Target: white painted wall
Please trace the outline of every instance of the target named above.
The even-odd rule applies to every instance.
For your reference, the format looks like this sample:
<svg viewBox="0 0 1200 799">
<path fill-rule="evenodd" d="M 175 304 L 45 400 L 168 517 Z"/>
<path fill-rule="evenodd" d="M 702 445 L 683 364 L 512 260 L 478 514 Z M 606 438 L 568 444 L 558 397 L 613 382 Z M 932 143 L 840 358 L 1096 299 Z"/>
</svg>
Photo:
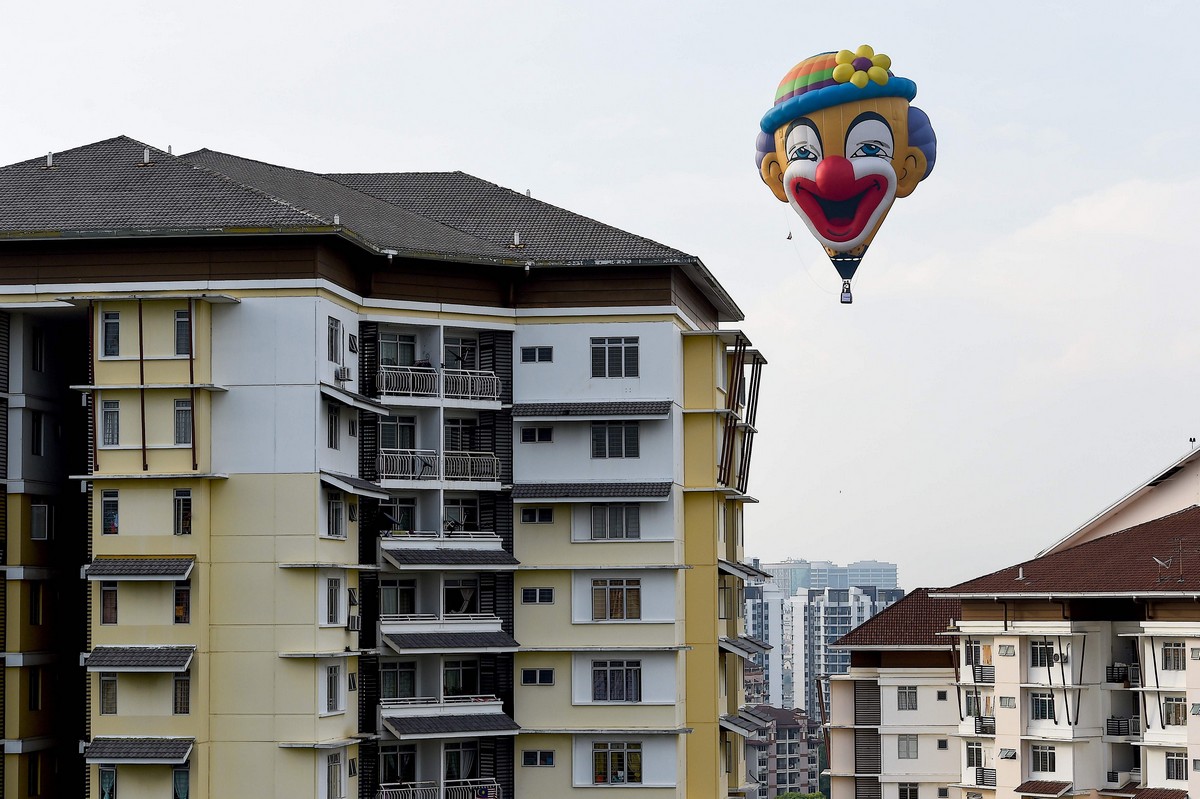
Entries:
<svg viewBox="0 0 1200 799">
<path fill-rule="evenodd" d="M 677 454 L 683 451 L 674 445 L 673 420 L 639 420 L 639 456 L 635 458 L 593 458 L 591 448 L 592 423 L 588 421 L 572 421 L 538 422 L 538 426 L 553 425 L 554 442 L 538 444 L 520 443 L 520 428 L 529 422 L 514 424 L 514 469 L 522 482 L 574 482 L 597 481 L 672 481 L 676 479 Z"/>
<path fill-rule="evenodd" d="M 572 574 L 572 619 L 573 623 L 616 624 L 633 624 L 651 622 L 676 622 L 676 616 L 676 576 L 673 570 L 631 570 L 577 571 Z M 593 621 L 591 617 L 591 580 L 595 579 L 632 578 L 641 579 L 641 619 L 625 621 Z"/>
<path fill-rule="evenodd" d="M 580 736 L 573 738 L 572 781 L 575 787 L 593 786 L 592 762 L 593 742 L 604 741 L 639 741 L 642 747 L 643 787 L 673 787 L 676 783 L 678 738 L 672 735 L 618 736 Z"/>
<path fill-rule="evenodd" d="M 640 538 L 633 541 L 672 541 L 676 536 L 674 508 L 676 503 L 673 498 L 665 502 L 640 502 Z M 591 540 L 591 503 L 579 503 L 569 507 L 571 515 L 571 538 L 572 542 L 594 544 L 600 546 L 615 544 L 629 543 L 629 540 Z"/>
<path fill-rule="evenodd" d="M 640 704 L 674 704 L 676 700 L 676 664 L 677 656 L 675 652 L 639 652 L 621 651 L 608 653 L 590 652 L 573 654 L 572 663 L 572 703 L 578 705 L 626 705 L 632 708 Z M 597 660 L 637 660 L 641 662 L 642 678 L 642 699 L 640 703 L 618 702 L 593 702 L 592 697 L 592 662 Z"/>
</svg>

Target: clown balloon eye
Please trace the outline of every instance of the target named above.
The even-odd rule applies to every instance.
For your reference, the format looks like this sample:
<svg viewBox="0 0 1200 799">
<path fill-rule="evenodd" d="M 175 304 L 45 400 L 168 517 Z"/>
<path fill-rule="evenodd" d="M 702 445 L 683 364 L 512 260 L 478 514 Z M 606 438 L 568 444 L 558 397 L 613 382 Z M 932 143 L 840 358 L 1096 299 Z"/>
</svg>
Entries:
<svg viewBox="0 0 1200 799">
<path fill-rule="evenodd" d="M 863 142 L 851 155 L 851 157 L 891 157 L 886 150 L 880 143 L 870 142 Z"/>
<path fill-rule="evenodd" d="M 793 149 L 789 154 L 789 161 L 806 160 L 814 161 L 818 160 L 817 154 L 806 145 Z"/>
</svg>

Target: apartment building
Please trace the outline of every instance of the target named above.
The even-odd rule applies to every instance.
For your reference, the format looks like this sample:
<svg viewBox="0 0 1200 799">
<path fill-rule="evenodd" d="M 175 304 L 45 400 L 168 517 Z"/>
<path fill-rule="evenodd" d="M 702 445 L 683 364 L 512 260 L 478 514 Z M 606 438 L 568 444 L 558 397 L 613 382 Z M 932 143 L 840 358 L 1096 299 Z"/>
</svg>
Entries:
<svg viewBox="0 0 1200 799">
<path fill-rule="evenodd" d="M 880 589 L 873 586 L 811 589 L 793 598 L 793 655 L 794 673 L 802 677 L 796 690 L 802 692 L 804 707 L 809 714 L 819 718 L 830 702 L 828 676 L 845 673 L 850 665 L 850 654 L 833 646 L 837 640 L 904 596 L 904 589 Z"/>
<path fill-rule="evenodd" d="M 755 775 L 758 782 L 757 799 L 770 799 L 788 793 L 815 793 L 818 789 L 818 725 L 801 710 L 787 709 L 766 705 L 755 705 L 748 710 L 770 721 L 749 742 L 757 769 Z"/>
<path fill-rule="evenodd" d="M 745 609 L 747 633 L 751 636 L 770 645 L 770 649 L 754 657 L 753 662 L 757 667 L 763 684 L 761 704 L 786 707 L 784 700 L 784 668 L 785 638 L 784 611 L 788 604 L 782 590 L 771 581 L 759 579 L 745 586 Z"/>
<path fill-rule="evenodd" d="M 841 566 L 830 561 L 812 561 L 788 558 L 782 561 L 761 564 L 762 568 L 773 576 L 776 582 L 789 597 L 804 589 L 845 588 L 856 586 L 874 586 L 878 588 L 893 589 L 898 587 L 898 566 L 893 563 L 873 560 L 857 561 Z"/>
<path fill-rule="evenodd" d="M 848 672 L 831 676 L 828 730 L 830 793 L 839 799 L 945 799 L 958 790 L 965 767 L 959 762 L 961 746 L 955 736 L 960 733 L 961 711 L 955 653 L 954 624 L 960 614 L 957 600 L 932 600 L 929 589 L 917 589 L 836 641 L 833 646 L 850 656 Z"/>
<path fill-rule="evenodd" d="M 178 158 L 122 136 L 0 169 L 0 331 L 7 331 L 7 490 L 5 501 L 5 797 L 314 797 L 318 799 L 460 799 L 585 794 L 596 787 L 632 796 L 734 796 L 752 791 L 744 741 L 754 730 L 742 707 L 742 663 L 763 648 L 745 632 L 743 582 L 762 574 L 741 561 L 762 357 L 739 331 L 719 329 L 742 312 L 697 258 L 460 173 L 319 175 L 204 150 Z"/>
</svg>

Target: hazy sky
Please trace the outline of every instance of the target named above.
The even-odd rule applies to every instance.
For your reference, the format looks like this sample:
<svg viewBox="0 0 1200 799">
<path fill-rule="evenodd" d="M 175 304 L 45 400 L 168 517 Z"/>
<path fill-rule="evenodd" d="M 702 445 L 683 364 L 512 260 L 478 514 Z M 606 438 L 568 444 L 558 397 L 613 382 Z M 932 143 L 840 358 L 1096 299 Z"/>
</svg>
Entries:
<svg viewBox="0 0 1200 799">
<path fill-rule="evenodd" d="M 747 312 L 743 329 L 767 357 L 751 491 L 762 501 L 748 512 L 747 550 L 768 559 L 894 560 L 904 587 L 951 584 L 1033 555 L 1183 453 L 1200 430 L 1200 275 L 1200 159 L 1196 45 L 1200 5 L 1193 2 L 821 3 L 543 2 L 116 2 L 6 4 L 0 65 L 0 164 L 123 134 L 180 153 L 202 146 L 314 171 L 462 170 L 700 256 Z M 864 44 L 892 56 L 894 73 L 914 80 L 940 141 L 936 169 L 911 197 L 898 201 L 858 272 L 853 306 L 840 306 L 836 274 L 801 222 L 760 183 L 753 161 L 756 127 L 785 71 L 810 54 Z"/>
</svg>

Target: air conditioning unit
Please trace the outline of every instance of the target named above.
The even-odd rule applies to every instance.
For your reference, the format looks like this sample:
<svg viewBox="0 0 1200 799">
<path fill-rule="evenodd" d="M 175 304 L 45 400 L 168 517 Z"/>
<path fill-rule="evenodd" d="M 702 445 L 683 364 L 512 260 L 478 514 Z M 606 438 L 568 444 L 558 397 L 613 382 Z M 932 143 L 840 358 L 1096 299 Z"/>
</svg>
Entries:
<svg viewBox="0 0 1200 799">
<path fill-rule="evenodd" d="M 348 617 L 347 629 L 352 632 L 361 631 L 361 627 L 362 623 L 361 616 L 353 615 Z"/>
<path fill-rule="evenodd" d="M 1056 652 L 1052 656 L 1052 661 L 1057 664 L 1058 663 L 1068 663 L 1068 655 Z"/>
<path fill-rule="evenodd" d="M 338 367 L 335 371 L 335 379 L 339 381 L 349 381 L 351 378 L 351 372 L 350 367 Z"/>
</svg>

